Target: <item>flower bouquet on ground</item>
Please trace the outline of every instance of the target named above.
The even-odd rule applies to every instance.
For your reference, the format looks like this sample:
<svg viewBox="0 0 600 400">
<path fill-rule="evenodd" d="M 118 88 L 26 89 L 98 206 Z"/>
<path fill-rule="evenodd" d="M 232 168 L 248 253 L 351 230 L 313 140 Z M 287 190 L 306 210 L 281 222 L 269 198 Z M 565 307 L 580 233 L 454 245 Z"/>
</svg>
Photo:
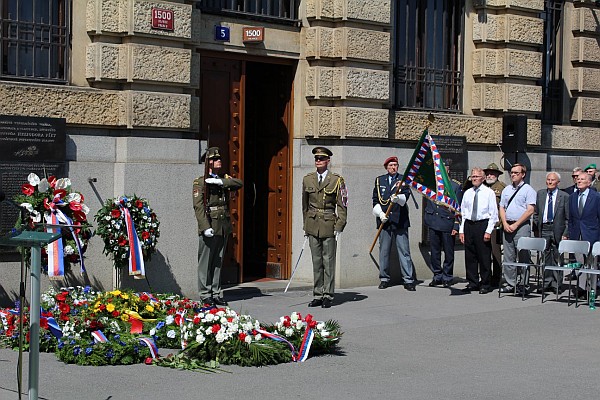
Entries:
<svg viewBox="0 0 600 400">
<path fill-rule="evenodd" d="M 150 260 L 151 256 L 156 250 L 157 241 L 160 235 L 159 222 L 156 215 L 149 206 L 147 200 L 135 196 L 124 196 L 106 201 L 95 217 L 97 224 L 96 233 L 104 240 L 104 253 L 113 258 L 115 268 L 119 269 L 129 265 L 129 274 L 137 278 L 143 278 L 145 274 L 144 269 L 144 263 Z"/>
<path fill-rule="evenodd" d="M 82 194 L 71 189 L 71 182 L 69 178 L 57 178 L 53 176 L 40 179 L 36 174 L 32 173 L 27 178 L 28 182 L 23 184 L 21 188 L 22 194 L 15 196 L 13 200 L 28 211 L 27 221 L 21 221 L 32 227 L 36 223 L 44 222 L 50 224 L 74 225 L 74 227 L 61 228 L 62 238 L 50 244 L 42 249 L 42 258 L 43 270 L 48 273 L 51 279 L 60 279 L 68 267 L 79 262 L 82 274 L 85 270 L 83 256 L 87 248 L 88 242 L 92 235 L 90 225 L 87 221 L 87 216 L 89 209 L 84 203 L 84 198 Z M 48 232 L 58 230 L 48 228 Z"/>
</svg>

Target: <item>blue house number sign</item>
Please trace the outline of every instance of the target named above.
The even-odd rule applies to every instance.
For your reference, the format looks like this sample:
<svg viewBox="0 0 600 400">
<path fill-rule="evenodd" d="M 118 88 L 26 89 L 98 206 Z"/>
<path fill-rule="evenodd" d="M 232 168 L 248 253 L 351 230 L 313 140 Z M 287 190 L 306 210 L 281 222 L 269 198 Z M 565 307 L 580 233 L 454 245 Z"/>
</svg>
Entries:
<svg viewBox="0 0 600 400">
<path fill-rule="evenodd" d="M 214 36 L 214 40 L 219 41 L 229 42 L 230 40 L 230 29 L 229 27 L 219 26 L 215 26 Z"/>
</svg>

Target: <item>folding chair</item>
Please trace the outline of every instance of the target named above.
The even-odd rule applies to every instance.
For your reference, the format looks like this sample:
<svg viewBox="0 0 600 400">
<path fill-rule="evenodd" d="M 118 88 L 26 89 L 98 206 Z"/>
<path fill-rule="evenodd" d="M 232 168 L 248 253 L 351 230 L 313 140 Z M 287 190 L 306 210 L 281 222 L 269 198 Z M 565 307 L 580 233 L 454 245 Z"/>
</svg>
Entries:
<svg viewBox="0 0 600 400">
<path fill-rule="evenodd" d="M 586 275 L 586 279 L 590 280 L 588 287 L 592 288 L 596 291 L 596 286 L 597 276 L 600 275 L 600 271 L 598 268 L 598 256 L 600 256 L 600 242 L 595 242 L 592 247 L 591 254 L 592 258 L 587 266 L 589 268 L 583 268 L 579 270 L 578 276 Z M 588 302 L 589 300 L 589 289 L 588 291 Z M 576 298 L 576 308 L 578 303 Z"/>
<path fill-rule="evenodd" d="M 536 263 L 531 261 L 526 263 L 514 262 L 502 262 L 502 269 L 509 266 L 524 270 L 521 274 L 525 273 L 528 277 L 530 268 L 533 267 L 536 269 L 538 284 L 539 287 L 540 268 L 544 265 L 544 252 L 546 248 L 546 239 L 529 237 L 520 237 L 517 243 L 517 258 L 521 251 L 529 251 L 530 261 L 531 259 L 532 252 L 536 252 Z M 522 300 L 525 300 L 525 289 L 522 292 Z M 513 294 L 516 296 L 517 285 L 515 285 Z M 498 289 L 498 297 L 501 298 L 501 291 Z"/>
<path fill-rule="evenodd" d="M 590 248 L 590 244 L 588 241 L 570 240 L 563 240 L 559 242 L 558 250 L 559 256 L 559 265 L 543 266 L 542 269 L 542 276 L 545 276 L 545 270 L 549 270 L 565 272 L 569 273 L 573 271 L 579 271 L 581 267 L 573 268 L 566 265 L 565 260 L 565 254 L 568 263 L 570 253 L 574 254 L 575 257 L 579 256 L 583 256 L 585 265 L 585 260 L 587 260 Z M 571 297 L 571 281 L 569 281 L 568 298 L 568 305 L 570 305 Z M 544 293 L 542 293 L 542 304 L 544 301 Z M 558 290 L 555 297 L 558 302 Z"/>
</svg>

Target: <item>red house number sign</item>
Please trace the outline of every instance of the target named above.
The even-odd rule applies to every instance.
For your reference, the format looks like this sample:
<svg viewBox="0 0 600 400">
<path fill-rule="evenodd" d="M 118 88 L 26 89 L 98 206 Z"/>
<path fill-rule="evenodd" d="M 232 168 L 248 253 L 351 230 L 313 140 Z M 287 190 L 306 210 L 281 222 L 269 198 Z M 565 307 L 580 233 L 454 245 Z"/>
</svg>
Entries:
<svg viewBox="0 0 600 400">
<path fill-rule="evenodd" d="M 152 28 L 157 29 L 169 31 L 174 31 L 174 15 L 173 10 L 170 10 L 158 8 L 151 8 L 152 16 Z"/>
</svg>

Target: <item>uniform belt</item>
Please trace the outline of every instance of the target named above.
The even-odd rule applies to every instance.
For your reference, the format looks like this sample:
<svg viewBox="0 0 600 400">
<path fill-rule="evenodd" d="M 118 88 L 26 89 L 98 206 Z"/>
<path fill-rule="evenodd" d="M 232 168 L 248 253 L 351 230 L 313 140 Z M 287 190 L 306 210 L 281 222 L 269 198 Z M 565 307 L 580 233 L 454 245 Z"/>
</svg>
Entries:
<svg viewBox="0 0 600 400">
<path fill-rule="evenodd" d="M 225 210 L 226 208 L 227 207 L 223 205 L 221 206 L 210 206 L 207 208 L 211 211 Z"/>
<path fill-rule="evenodd" d="M 315 212 L 328 213 L 335 213 L 335 210 L 333 209 L 325 209 L 313 207 L 311 207 L 311 209 L 317 211 Z"/>
</svg>

